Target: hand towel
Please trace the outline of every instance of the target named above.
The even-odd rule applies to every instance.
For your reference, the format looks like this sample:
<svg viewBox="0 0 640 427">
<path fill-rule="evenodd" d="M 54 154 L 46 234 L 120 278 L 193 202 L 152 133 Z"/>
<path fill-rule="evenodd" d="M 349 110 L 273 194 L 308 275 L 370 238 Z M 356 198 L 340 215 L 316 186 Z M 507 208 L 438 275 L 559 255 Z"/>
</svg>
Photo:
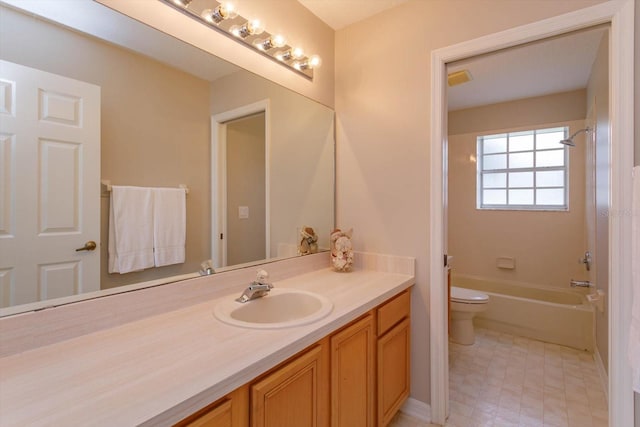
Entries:
<svg viewBox="0 0 640 427">
<path fill-rule="evenodd" d="M 630 328 L 628 353 L 633 377 L 633 387 L 634 391 L 640 393 L 640 166 L 634 167 L 632 213 L 632 290 L 633 294 L 631 323 Z"/>
<path fill-rule="evenodd" d="M 109 273 L 126 273 L 154 267 L 153 250 L 153 201 L 151 189 L 142 187 L 118 186 L 112 186 L 109 221 L 109 239 L 108 246 L 109 258 L 108 269 Z"/>
<path fill-rule="evenodd" d="M 154 251 L 155 266 L 157 267 L 185 262 L 186 220 L 186 193 L 184 189 L 180 188 L 153 188 L 153 195 L 154 200 L 153 219 Z"/>
</svg>

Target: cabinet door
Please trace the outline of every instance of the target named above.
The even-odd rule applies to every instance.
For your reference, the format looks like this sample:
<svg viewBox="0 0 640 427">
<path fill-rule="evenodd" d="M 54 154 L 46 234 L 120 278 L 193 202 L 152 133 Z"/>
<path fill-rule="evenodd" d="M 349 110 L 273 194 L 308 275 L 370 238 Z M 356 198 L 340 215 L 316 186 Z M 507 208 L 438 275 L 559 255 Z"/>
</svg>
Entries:
<svg viewBox="0 0 640 427">
<path fill-rule="evenodd" d="M 322 411 L 324 407 L 321 402 L 326 394 L 326 388 L 324 375 L 322 367 L 322 346 L 319 345 L 278 369 L 263 379 L 251 386 L 251 427 L 321 427 Z"/>
<path fill-rule="evenodd" d="M 374 404 L 375 394 L 375 335 L 373 315 L 369 315 L 349 326 L 331 337 L 331 427 L 346 427 L 375 426 L 375 408 Z"/>
<path fill-rule="evenodd" d="M 378 426 L 386 426 L 409 395 L 410 387 L 410 318 L 406 318 L 378 340 L 377 353 L 378 361 L 377 365 L 378 389 Z"/>
<path fill-rule="evenodd" d="M 219 400 L 177 424 L 175 427 L 248 427 L 248 387 L 244 386 L 237 389 L 224 398 Z"/>
</svg>

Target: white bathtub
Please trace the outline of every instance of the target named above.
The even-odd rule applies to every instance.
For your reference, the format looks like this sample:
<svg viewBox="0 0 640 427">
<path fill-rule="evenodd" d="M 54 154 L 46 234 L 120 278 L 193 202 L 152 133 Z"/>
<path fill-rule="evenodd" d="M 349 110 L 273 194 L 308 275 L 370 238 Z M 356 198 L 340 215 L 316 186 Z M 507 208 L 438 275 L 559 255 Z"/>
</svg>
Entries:
<svg viewBox="0 0 640 427">
<path fill-rule="evenodd" d="M 562 289 L 491 280 L 485 280 L 474 277 L 453 275 L 452 286 L 478 290 L 489 295 L 490 299 L 487 310 L 476 315 L 473 323 L 479 327 L 562 345 L 591 352 L 594 350 L 594 308 L 588 302 L 584 291 L 570 288 Z"/>
</svg>

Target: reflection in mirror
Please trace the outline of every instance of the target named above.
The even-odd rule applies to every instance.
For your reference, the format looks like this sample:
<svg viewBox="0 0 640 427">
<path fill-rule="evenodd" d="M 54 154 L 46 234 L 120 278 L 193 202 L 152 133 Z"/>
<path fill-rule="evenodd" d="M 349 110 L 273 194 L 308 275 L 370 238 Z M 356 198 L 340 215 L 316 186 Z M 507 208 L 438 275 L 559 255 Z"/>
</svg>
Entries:
<svg viewBox="0 0 640 427">
<path fill-rule="evenodd" d="M 85 83 L 90 90 L 97 89 L 99 155 L 92 164 L 79 165 L 87 149 L 58 130 L 32 137 L 41 144 L 28 156 L 35 160 L 25 168 L 12 162 L 23 155 L 14 141 L 22 136 L 4 116 L 0 122 L 2 167 L 16 172 L 0 174 L 2 234 L 0 238 L 0 307 L 23 305 L 24 310 L 38 307 L 34 302 L 96 290 L 113 294 L 112 288 L 144 282 L 159 283 L 197 276 L 203 261 L 211 258 L 216 268 L 286 256 L 296 256 L 299 228 L 311 225 L 318 233 L 320 250 L 328 248 L 328 235 L 334 224 L 334 115 L 331 109 L 201 51 L 94 2 L 82 2 L 87 6 L 74 11 L 77 15 L 88 9 L 108 27 L 117 28 L 119 34 L 97 38 L 0 4 L 0 60 Z M 186 199 L 186 260 L 182 263 L 123 274 L 108 274 L 108 249 L 110 193 L 98 183 L 101 178 L 115 185 L 150 187 L 177 187 L 183 183 L 190 189 Z M 240 169 L 222 156 L 221 147 L 233 144 L 227 137 L 227 122 L 214 120 L 257 103 L 266 105 L 260 119 L 263 136 L 254 159 L 240 148 L 235 157 Z M 19 253 L 10 243 L 27 212 L 23 206 L 33 206 L 34 224 L 25 226 L 30 234 L 46 235 L 47 243 L 34 243 L 39 249 Z M 87 102 L 69 103 L 57 88 L 48 99 L 51 112 L 58 108 L 62 116 L 80 111 L 68 105 L 87 107 Z M 53 227 L 51 233 L 42 233 L 42 218 L 53 218 L 51 213 L 71 215 L 72 226 Z M 45 199 L 43 189 L 64 191 L 66 185 L 74 190 L 69 203 Z M 48 261 L 26 260 L 28 254 L 38 252 L 46 246 L 55 255 Z M 261 249 L 248 257 L 221 259 L 223 245 L 227 252 L 247 253 L 249 247 Z M 21 281 L 15 260 L 28 267 L 31 287 Z M 84 279 L 86 260 L 99 256 L 99 267 Z M 247 193 L 239 195 L 227 186 L 231 173 Z M 84 213 L 80 205 L 92 197 L 96 202 L 96 214 Z M 241 236 L 230 240 L 224 228 L 234 220 Z M 98 250 L 75 252 L 89 240 L 97 241 Z M 79 233 L 95 216 L 96 229 L 86 236 Z M 248 230 L 251 220 L 260 218 L 258 231 Z M 67 130 L 75 125 L 58 121 L 56 127 Z M 249 185 L 248 172 L 258 170 L 253 184 Z M 21 309 L 0 310 L 0 315 L 12 314 Z M 63 236 L 68 238 L 58 246 L 51 243 Z M 250 163 L 259 160 L 261 169 Z M 220 206 L 225 206 L 230 213 L 224 214 Z M 4 65 L 0 69 L 4 73 L 9 67 Z M 41 177 L 29 181 L 26 176 Z"/>
</svg>

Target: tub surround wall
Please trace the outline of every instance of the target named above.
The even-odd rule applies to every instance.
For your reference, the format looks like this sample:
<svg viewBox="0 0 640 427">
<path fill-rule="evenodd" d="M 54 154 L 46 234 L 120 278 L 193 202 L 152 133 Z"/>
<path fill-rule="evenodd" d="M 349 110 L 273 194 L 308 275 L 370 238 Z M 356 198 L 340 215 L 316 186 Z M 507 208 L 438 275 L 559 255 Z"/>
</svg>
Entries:
<svg viewBox="0 0 640 427">
<path fill-rule="evenodd" d="M 449 153 L 448 226 L 448 253 L 454 256 L 453 269 L 457 274 L 477 276 L 487 279 L 510 280 L 569 289 L 571 279 L 587 279 L 587 271 L 577 261 L 585 251 L 584 230 L 585 211 L 584 138 L 576 139 L 577 145 L 569 151 L 570 211 L 527 211 L 481 210 L 476 208 L 476 162 L 470 159 L 476 156 L 476 139 L 479 132 L 457 135 L 449 135 L 448 146 Z M 510 130 L 521 130 L 566 124 L 570 126 L 570 133 L 584 127 L 584 120 L 561 122 L 561 116 L 556 123 L 534 123 L 535 115 L 530 113 L 531 121 L 525 128 L 493 129 L 490 133 L 499 133 Z M 498 268 L 496 260 L 501 257 L 515 257 L 515 269 Z M 479 107 L 478 111 L 481 116 L 485 107 Z M 574 108 L 584 110 L 584 103 Z"/>
<path fill-rule="evenodd" d="M 589 224 L 591 235 L 595 237 L 595 247 L 591 248 L 593 252 L 595 268 L 591 278 L 598 288 L 609 294 L 609 204 L 610 197 L 609 190 L 610 181 L 609 172 L 611 143 L 609 139 L 610 128 L 609 111 L 609 76 L 608 67 L 609 59 L 608 38 L 606 35 L 601 42 L 597 55 L 592 68 L 587 88 L 587 108 L 595 116 L 596 124 L 595 160 L 595 206 L 593 206 L 593 195 L 591 199 L 590 208 L 596 224 Z M 598 352 L 603 363 L 602 368 L 608 373 L 609 308 L 607 303 L 603 312 L 596 311 L 596 343 Z"/>
<path fill-rule="evenodd" d="M 338 273 L 329 268 L 329 255 L 325 253 L 272 263 L 266 266 L 276 287 L 309 290 L 328 297 L 334 304 L 332 313 L 313 324 L 278 330 L 241 329 L 218 322 L 211 313 L 218 298 L 234 298 L 255 276 L 255 268 L 239 270 L 114 296 L 0 320 L 0 331 L 16 331 L 9 339 L 17 343 L 20 334 L 54 333 L 56 327 L 49 324 L 56 320 L 47 314 L 58 312 L 58 322 L 76 320 L 75 327 L 79 334 L 45 343 L 43 335 L 39 336 L 39 345 L 26 352 L 28 345 L 15 346 L 0 359 L 0 405 L 3 409 L 3 425 L 29 425 L 36 422 L 51 425 L 171 425 L 244 384 L 411 286 L 414 282 L 414 260 L 410 258 L 357 253 L 356 257 L 361 259 L 351 273 Z M 95 319 L 105 327 L 93 331 L 83 330 L 85 324 L 91 327 Z M 111 325 L 104 325 L 106 317 L 114 319 Z"/>
</svg>

